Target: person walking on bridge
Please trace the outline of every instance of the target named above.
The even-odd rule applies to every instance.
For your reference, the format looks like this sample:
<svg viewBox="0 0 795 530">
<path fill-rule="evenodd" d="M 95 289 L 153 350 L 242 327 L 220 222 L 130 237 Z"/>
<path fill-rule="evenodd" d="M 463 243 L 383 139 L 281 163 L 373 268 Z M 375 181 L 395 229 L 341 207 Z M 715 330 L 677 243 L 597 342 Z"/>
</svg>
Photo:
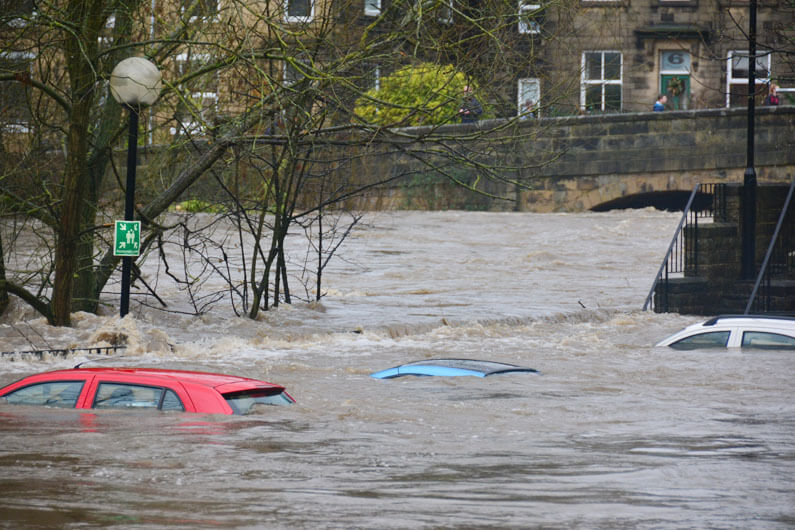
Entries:
<svg viewBox="0 0 795 530">
<path fill-rule="evenodd" d="M 458 113 L 462 123 L 472 123 L 478 121 L 479 118 L 483 111 L 480 103 L 474 95 L 471 87 L 468 85 L 464 87 L 464 93 L 462 102 Z"/>
</svg>

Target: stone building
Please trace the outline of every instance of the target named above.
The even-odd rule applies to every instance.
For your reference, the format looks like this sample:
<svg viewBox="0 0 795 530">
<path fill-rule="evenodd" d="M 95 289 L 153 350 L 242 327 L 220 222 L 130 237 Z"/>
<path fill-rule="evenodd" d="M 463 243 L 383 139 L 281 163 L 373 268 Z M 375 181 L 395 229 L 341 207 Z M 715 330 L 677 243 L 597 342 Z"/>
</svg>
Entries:
<svg viewBox="0 0 795 530">
<path fill-rule="evenodd" d="M 527 0 L 519 6 L 538 16 L 533 37 L 541 48 L 546 68 L 517 81 L 517 104 L 520 109 L 524 98 L 547 100 L 546 107 L 563 107 L 569 112 L 630 112 L 650 110 L 659 93 L 667 94 L 669 109 L 693 109 L 747 105 L 748 79 L 749 2 L 734 0 L 581 0 L 574 9 L 566 10 Z M 792 56 L 795 33 L 795 9 L 790 2 L 760 2 L 757 11 L 757 101 L 761 103 L 771 81 L 786 89 L 795 88 L 795 73 Z M 559 42 L 545 43 L 546 34 L 558 36 Z M 565 85 L 563 80 L 575 78 L 578 86 Z M 562 97 L 556 97 L 561 86 L 570 90 Z M 521 31 L 517 31 L 517 39 L 523 38 Z"/>
<path fill-rule="evenodd" d="M 127 37 L 129 41 L 151 42 L 140 51 L 157 55 L 166 75 L 183 89 L 181 97 L 170 99 L 169 131 L 201 133 L 241 104 L 242 99 L 259 97 L 267 84 L 287 86 L 309 73 L 302 63 L 321 70 L 364 42 L 375 43 L 399 32 L 403 41 L 361 60 L 347 71 L 333 66 L 363 88 L 379 86 L 379 79 L 413 58 L 454 65 L 478 82 L 496 117 L 555 116 L 588 113 L 636 112 L 650 110 L 659 92 L 667 94 L 670 110 L 744 106 L 747 102 L 749 2 L 740 0 L 431 0 L 276 0 L 246 3 L 235 0 L 158 0 L 137 5 L 139 24 Z M 763 0 L 757 8 L 757 46 L 756 71 L 759 103 L 772 82 L 785 90 L 794 90 L 795 6 L 784 0 Z M 6 44 L 0 52 L 0 75 L 10 79 L 36 78 L 37 45 L 21 44 L 15 35 L 36 18 L 35 2 L 25 0 L 8 2 L 0 23 Z M 253 49 L 244 52 L 258 58 L 258 76 L 251 76 L 244 67 L 225 68 L 221 73 L 200 72 L 236 44 L 235 34 L 253 30 L 262 34 Z M 26 84 L 7 82 L 0 117 L 7 132 L 26 130 Z M 117 19 L 111 15 L 100 32 L 99 51 L 107 50 L 107 59 L 114 57 L 113 29 Z M 163 44 L 182 24 L 194 30 L 187 39 L 163 51 Z M 254 77 L 266 78 L 256 86 L 247 82 Z M 310 39 L 324 44 L 313 48 Z M 410 18 L 412 30 L 403 27 Z M 475 25 L 488 31 L 474 32 Z"/>
</svg>

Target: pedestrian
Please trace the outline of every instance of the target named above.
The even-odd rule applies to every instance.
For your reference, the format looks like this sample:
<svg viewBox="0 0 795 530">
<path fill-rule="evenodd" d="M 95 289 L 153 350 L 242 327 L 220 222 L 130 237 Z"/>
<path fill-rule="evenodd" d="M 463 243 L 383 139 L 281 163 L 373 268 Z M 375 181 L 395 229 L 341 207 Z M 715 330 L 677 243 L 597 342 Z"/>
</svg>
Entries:
<svg viewBox="0 0 795 530">
<path fill-rule="evenodd" d="M 472 88 L 468 85 L 464 87 L 464 93 L 462 102 L 458 113 L 462 123 L 472 123 L 478 121 L 479 118 L 483 111 L 480 103 L 472 92 Z"/>
<path fill-rule="evenodd" d="M 764 101 L 764 105 L 771 106 L 778 106 L 780 101 L 777 93 L 778 87 L 775 83 L 771 83 L 769 88 L 769 92 Z"/>
<path fill-rule="evenodd" d="M 665 110 L 665 105 L 667 102 L 667 96 L 664 94 L 660 94 L 657 99 L 653 107 L 653 111 L 656 112 L 661 112 Z"/>
<path fill-rule="evenodd" d="M 526 100 L 522 106 L 522 110 L 520 115 L 520 119 L 523 120 L 536 117 L 535 110 L 536 105 L 534 101 L 530 100 Z"/>
</svg>

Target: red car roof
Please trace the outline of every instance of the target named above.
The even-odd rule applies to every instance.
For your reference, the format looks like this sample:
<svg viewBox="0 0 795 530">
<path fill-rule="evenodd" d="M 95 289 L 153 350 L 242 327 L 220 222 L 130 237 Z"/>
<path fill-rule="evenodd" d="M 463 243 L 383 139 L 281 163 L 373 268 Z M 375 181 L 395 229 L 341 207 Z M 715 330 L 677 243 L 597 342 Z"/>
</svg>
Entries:
<svg viewBox="0 0 795 530">
<path fill-rule="evenodd" d="M 282 388 L 282 386 L 267 382 L 238 376 L 205 372 L 150 368 L 110 367 L 85 367 L 47 372 L 47 376 L 57 374 L 68 378 L 70 374 L 76 374 L 111 375 L 115 374 L 134 375 L 195 383 L 213 388 L 224 386 L 223 392 L 239 390 L 255 387 Z"/>
</svg>

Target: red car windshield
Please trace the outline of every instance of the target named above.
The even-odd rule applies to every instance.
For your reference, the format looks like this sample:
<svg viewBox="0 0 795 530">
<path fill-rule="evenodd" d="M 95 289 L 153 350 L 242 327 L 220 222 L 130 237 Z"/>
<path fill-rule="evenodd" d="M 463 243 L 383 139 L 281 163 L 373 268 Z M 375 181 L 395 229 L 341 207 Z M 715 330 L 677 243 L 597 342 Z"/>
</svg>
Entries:
<svg viewBox="0 0 795 530">
<path fill-rule="evenodd" d="M 234 392 L 223 394 L 223 396 L 232 409 L 234 414 L 239 415 L 250 414 L 256 405 L 286 405 L 294 403 L 296 401 L 281 388 L 272 388 L 270 389 L 256 389 Z"/>
</svg>

